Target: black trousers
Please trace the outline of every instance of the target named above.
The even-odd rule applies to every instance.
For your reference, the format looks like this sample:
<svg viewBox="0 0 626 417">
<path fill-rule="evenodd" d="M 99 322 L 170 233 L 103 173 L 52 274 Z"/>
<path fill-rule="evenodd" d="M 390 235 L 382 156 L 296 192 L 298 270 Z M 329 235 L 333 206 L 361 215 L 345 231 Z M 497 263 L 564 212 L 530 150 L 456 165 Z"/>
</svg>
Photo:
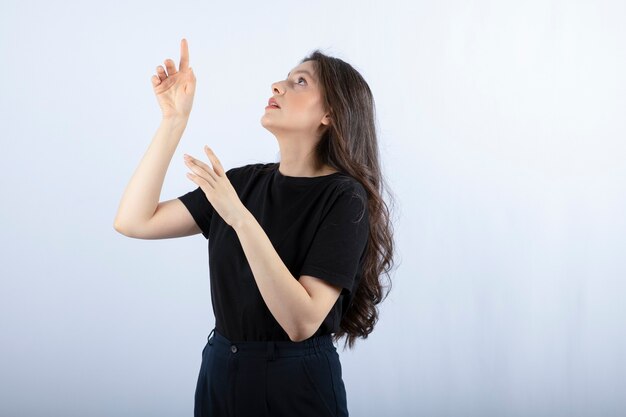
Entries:
<svg viewBox="0 0 626 417">
<path fill-rule="evenodd" d="M 346 394 L 339 357 L 330 335 L 312 338 L 300 342 L 284 341 L 270 341 L 232 342 L 214 328 L 209 335 L 202 353 L 202 360 L 196 387 L 194 411 L 194 417 L 322 417 L 327 416 L 348 417 Z"/>
</svg>

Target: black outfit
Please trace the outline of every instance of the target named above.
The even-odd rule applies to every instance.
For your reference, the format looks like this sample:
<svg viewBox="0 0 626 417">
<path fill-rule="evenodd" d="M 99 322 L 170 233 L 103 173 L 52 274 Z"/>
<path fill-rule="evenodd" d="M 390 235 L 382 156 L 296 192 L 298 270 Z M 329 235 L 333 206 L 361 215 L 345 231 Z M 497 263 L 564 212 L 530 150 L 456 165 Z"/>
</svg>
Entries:
<svg viewBox="0 0 626 417">
<path fill-rule="evenodd" d="M 208 351 L 205 346 L 196 394 L 196 415 L 246 415 L 245 407 L 253 403 L 254 385 L 243 388 L 232 381 L 239 362 L 244 359 L 243 351 L 271 351 L 270 360 L 276 360 L 276 351 L 298 352 L 298 359 L 291 360 L 291 365 L 269 365 L 267 354 L 258 364 L 264 371 L 265 382 L 257 391 L 263 398 L 267 415 L 282 415 L 276 407 L 283 399 L 280 389 L 276 389 L 276 401 L 271 397 L 272 387 L 301 387 L 306 393 L 317 392 L 323 401 L 309 401 L 303 396 L 296 402 L 302 409 L 285 409 L 284 415 L 307 415 L 322 404 L 327 404 L 317 415 L 347 415 L 345 395 L 338 356 L 330 338 L 331 333 L 338 331 L 341 319 L 349 307 L 360 281 L 369 232 L 369 222 L 366 190 L 356 179 L 339 172 L 319 177 L 293 177 L 280 174 L 278 163 L 256 163 L 230 169 L 226 174 L 242 202 L 261 225 L 280 257 L 296 280 L 302 275 L 311 275 L 341 287 L 341 295 L 313 336 L 302 342 L 293 342 L 272 315 L 261 295 L 236 232 L 215 211 L 200 186 L 180 197 L 208 241 L 209 275 L 215 323 L 214 332 L 220 346 L 229 345 L 234 351 L 225 349 L 221 352 L 213 345 Z M 242 398 L 240 414 L 215 414 L 223 401 L 232 405 L 226 408 L 235 412 L 235 397 Z M 229 380 L 230 397 L 222 398 L 216 391 L 217 384 L 225 383 Z M 316 365 L 323 366 L 317 373 L 318 381 L 304 387 Z M 250 361 L 244 380 L 256 372 Z M 265 415 L 255 406 L 249 415 Z M 322 346 L 321 353 L 315 349 L 311 357 L 310 346 Z M 289 363 L 286 359 L 277 363 Z"/>
<path fill-rule="evenodd" d="M 202 361 L 195 393 L 194 417 L 327 417 L 349 417 L 346 392 L 339 357 L 330 335 L 311 337 L 302 342 L 282 341 L 261 341 L 233 342 L 213 329 L 202 353 Z"/>
</svg>

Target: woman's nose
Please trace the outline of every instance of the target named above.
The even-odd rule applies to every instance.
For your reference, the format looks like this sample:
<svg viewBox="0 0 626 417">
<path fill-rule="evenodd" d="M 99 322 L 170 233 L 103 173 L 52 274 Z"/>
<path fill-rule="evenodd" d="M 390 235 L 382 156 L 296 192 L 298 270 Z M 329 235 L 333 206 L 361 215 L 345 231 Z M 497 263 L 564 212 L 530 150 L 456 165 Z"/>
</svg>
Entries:
<svg viewBox="0 0 626 417">
<path fill-rule="evenodd" d="M 280 93 L 280 83 L 278 82 L 276 82 L 272 84 L 272 92 L 275 93 Z"/>
</svg>

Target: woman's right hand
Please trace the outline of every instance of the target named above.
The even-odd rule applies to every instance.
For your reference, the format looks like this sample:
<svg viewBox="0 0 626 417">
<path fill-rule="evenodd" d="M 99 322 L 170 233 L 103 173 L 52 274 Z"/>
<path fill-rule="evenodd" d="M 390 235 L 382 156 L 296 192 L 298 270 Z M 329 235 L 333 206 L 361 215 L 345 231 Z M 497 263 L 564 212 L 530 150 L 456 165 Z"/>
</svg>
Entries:
<svg viewBox="0 0 626 417">
<path fill-rule="evenodd" d="M 196 79 L 191 68 L 189 66 L 189 56 L 187 40 L 184 37 L 181 41 L 181 56 L 180 60 L 179 71 L 177 71 L 173 60 L 167 59 L 164 61 L 167 71 L 161 65 L 157 66 L 157 75 L 153 75 L 151 81 L 157 100 L 162 111 L 163 118 L 188 118 L 191 111 L 196 85 Z"/>
</svg>

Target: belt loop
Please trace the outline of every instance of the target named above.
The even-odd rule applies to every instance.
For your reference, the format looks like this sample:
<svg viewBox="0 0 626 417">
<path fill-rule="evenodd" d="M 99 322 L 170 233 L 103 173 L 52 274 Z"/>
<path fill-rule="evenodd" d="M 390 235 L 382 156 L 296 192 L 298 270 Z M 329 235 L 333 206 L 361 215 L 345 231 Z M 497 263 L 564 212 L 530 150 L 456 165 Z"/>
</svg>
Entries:
<svg viewBox="0 0 626 417">
<path fill-rule="evenodd" d="M 267 357 L 270 361 L 274 361 L 275 359 L 275 345 L 274 341 L 268 341 L 267 344 Z"/>
<path fill-rule="evenodd" d="M 210 338 L 211 338 L 211 335 L 214 334 L 215 328 L 213 328 L 209 334 L 207 338 L 207 340 L 210 346 L 211 345 L 213 344 Z"/>
</svg>

